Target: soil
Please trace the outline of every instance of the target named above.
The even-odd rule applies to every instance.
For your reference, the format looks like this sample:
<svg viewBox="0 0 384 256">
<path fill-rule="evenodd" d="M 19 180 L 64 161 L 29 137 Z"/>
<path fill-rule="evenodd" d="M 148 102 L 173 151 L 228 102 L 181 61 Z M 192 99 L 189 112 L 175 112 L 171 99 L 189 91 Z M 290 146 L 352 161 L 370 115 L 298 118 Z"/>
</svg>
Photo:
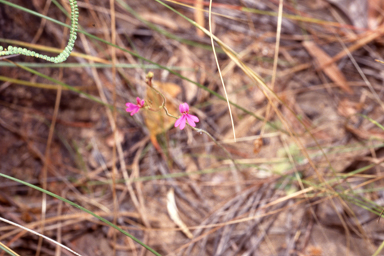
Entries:
<svg viewBox="0 0 384 256">
<path fill-rule="evenodd" d="M 0 173 L 42 188 L 71 201 L 114 223 L 162 255 L 372 255 L 382 243 L 384 223 L 380 221 L 383 202 L 381 171 L 384 131 L 376 124 L 383 125 L 383 64 L 377 62 L 383 51 L 383 28 L 378 10 L 384 6 L 384 1 L 353 0 L 347 1 L 284 1 L 284 17 L 281 24 L 278 59 L 275 73 L 274 64 L 278 18 L 279 0 L 241 1 L 228 0 L 213 4 L 213 33 L 232 50 L 249 70 L 237 64 L 217 45 L 217 55 L 229 100 L 241 107 L 231 106 L 237 140 L 233 141 L 233 131 L 227 103 L 206 89 L 225 96 L 208 35 L 200 36 L 195 27 L 184 18 L 156 1 L 126 1 L 134 12 L 128 11 L 116 0 L 116 44 L 134 54 L 115 49 L 116 63 L 133 65 L 95 68 L 91 64 L 113 64 L 113 52 L 111 46 L 79 34 L 74 51 L 65 63 L 70 67 L 48 66 L 45 60 L 22 56 L 12 56 L 0 59 Z M 81 210 L 35 189 L 2 176 L 0 180 L 0 217 L 40 233 L 83 255 L 151 255 L 147 250 L 123 234 Z M 0 2 L 0 45 L 27 43 L 32 47 L 42 46 L 38 51 L 54 56 L 48 47 L 64 49 L 68 35 L 68 29 Z M 0 242 L 21 255 L 74 255 L 44 238 L 40 245 L 39 236 L 0 221 Z M 199 116 L 197 127 L 210 133 L 226 150 L 217 145 L 206 135 L 187 127 L 183 130 L 174 127 L 175 119 L 166 117 L 164 111 L 154 112 L 144 108 L 132 116 L 125 111 L 125 102 L 136 103 L 136 97 L 143 98 L 155 110 L 163 100 L 146 84 L 146 73 L 154 72 L 153 85 L 165 95 L 167 109 L 173 116 L 179 116 L 179 104 L 187 102 L 193 115 Z M 81 29 L 108 42 L 112 42 L 110 1 L 79 0 Z M 31 1 L 11 0 L 10 2 L 69 24 L 69 20 L 53 1 Z M 192 20 L 201 15 L 208 30 L 208 13 L 187 7 L 200 1 L 163 2 Z M 54 82 L 16 66 L 9 66 L 12 62 L 37 64 L 32 69 L 72 87 L 78 92 L 61 87 Z M 252 72 L 259 75 L 266 84 L 255 82 Z M 56 1 L 68 11 L 68 1 Z M 153 65 L 147 60 L 169 68 L 168 70 Z"/>
</svg>

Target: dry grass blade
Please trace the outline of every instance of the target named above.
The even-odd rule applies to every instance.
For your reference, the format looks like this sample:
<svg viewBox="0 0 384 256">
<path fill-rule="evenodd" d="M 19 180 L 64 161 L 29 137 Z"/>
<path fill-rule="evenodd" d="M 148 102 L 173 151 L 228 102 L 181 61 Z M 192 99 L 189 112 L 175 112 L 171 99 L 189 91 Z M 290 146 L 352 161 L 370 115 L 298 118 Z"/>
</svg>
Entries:
<svg viewBox="0 0 384 256">
<path fill-rule="evenodd" d="M 220 65 L 219 65 L 217 56 L 213 39 L 214 38 L 212 30 L 212 0 L 210 0 L 209 11 L 209 36 L 210 36 L 213 53 L 218 70 L 221 81 L 227 102 L 229 112 L 232 126 L 233 134 L 235 142 L 236 142 L 236 138 L 235 127 L 233 119 L 233 117 L 230 104 L 229 105 L 229 100 L 226 89 L 221 71 Z M 198 24 L 197 23 L 197 27 L 201 28 L 203 27 Z"/>
<path fill-rule="evenodd" d="M 17 227 L 27 231 L 45 239 L 50 242 L 63 248 L 67 250 L 75 255 L 82 256 L 68 247 L 59 243 L 52 239 L 41 234 L 37 232 L 27 228 L 23 226 L 5 219 L 1 217 L 0 216 L 0 221 L 2 221 L 11 225 L 13 225 Z"/>
<path fill-rule="evenodd" d="M 117 61 L 116 56 L 116 51 L 115 47 L 110 46 L 112 61 L 112 82 L 113 86 L 112 90 L 113 112 L 112 111 L 113 118 L 111 126 L 113 135 L 114 141 L 112 149 L 112 161 L 115 162 L 116 158 L 116 149 L 117 147 L 121 148 L 121 138 L 119 141 L 118 136 L 116 120 L 117 113 L 116 108 L 116 65 L 115 67 Z M 112 184 L 113 206 L 114 210 L 113 211 L 113 224 L 117 225 L 117 214 L 119 210 L 118 201 L 116 191 L 117 169 L 115 163 L 112 167 Z M 111 40 L 112 44 L 116 45 L 116 27 L 115 4 L 114 0 L 109 0 L 110 7 L 110 11 L 111 21 L 110 25 L 111 27 Z M 116 254 L 117 236 L 117 232 L 113 232 L 113 254 Z M 122 150 L 119 150 L 120 162 L 124 162 L 122 155 Z M 125 167 L 125 163 L 121 163 L 123 169 Z"/>
<path fill-rule="evenodd" d="M 6 249 L 7 251 L 7 252 L 11 254 L 12 252 L 14 256 L 18 256 L 20 255 L 16 253 L 9 248 L 7 246 L 0 242 L 1 248 L 1 249 L 5 250 L 3 251 L 4 253 Z"/>
<path fill-rule="evenodd" d="M 172 188 L 168 191 L 167 196 L 167 207 L 170 218 L 174 221 L 176 225 L 180 227 L 182 231 L 189 239 L 193 239 L 193 235 L 192 234 L 189 230 L 187 226 L 181 219 L 178 213 L 178 210 L 176 205 L 174 189 Z"/>
<path fill-rule="evenodd" d="M 339 69 L 336 64 L 332 63 L 333 64 L 326 65 L 326 64 L 331 62 L 332 58 L 315 44 L 313 41 L 305 41 L 304 40 L 303 45 L 309 53 L 318 63 L 321 67 L 324 67 L 323 70 L 325 74 L 343 90 L 348 93 L 352 93 L 352 90 L 348 84 L 347 80 L 343 74 Z"/>
<path fill-rule="evenodd" d="M 35 44 L 41 36 L 42 32 L 43 34 L 44 27 L 46 23 L 47 20 L 46 19 L 42 19 L 40 24 L 39 29 L 35 35 L 31 43 L 31 44 Z M 45 4 L 43 10 L 39 10 L 42 11 L 43 15 L 47 15 L 48 10 L 51 4 L 51 0 L 47 0 Z M 35 7 L 37 7 L 36 5 L 35 3 Z M 36 2 L 31 1 L 34 3 Z"/>
<path fill-rule="evenodd" d="M 276 75 L 277 69 L 278 60 L 280 44 L 281 30 L 283 11 L 283 0 L 279 0 L 279 7 L 277 24 L 276 41 L 275 47 L 274 60 L 272 74 L 271 86 L 270 87 L 272 91 L 274 90 L 276 79 L 277 73 Z M 271 101 L 266 111 L 266 116 L 265 120 L 263 124 L 263 128 L 261 133 L 263 134 L 266 126 L 266 122 L 270 119 L 271 115 L 271 109 L 273 108 L 271 105 Z"/>
<path fill-rule="evenodd" d="M 360 36 L 356 43 L 344 49 L 333 57 L 328 61 L 320 66 L 319 68 L 320 70 L 335 62 L 339 60 L 350 53 L 353 52 L 362 47 L 382 36 L 384 32 L 384 25 L 382 25 L 373 31 L 368 31 L 361 35 Z"/>
</svg>

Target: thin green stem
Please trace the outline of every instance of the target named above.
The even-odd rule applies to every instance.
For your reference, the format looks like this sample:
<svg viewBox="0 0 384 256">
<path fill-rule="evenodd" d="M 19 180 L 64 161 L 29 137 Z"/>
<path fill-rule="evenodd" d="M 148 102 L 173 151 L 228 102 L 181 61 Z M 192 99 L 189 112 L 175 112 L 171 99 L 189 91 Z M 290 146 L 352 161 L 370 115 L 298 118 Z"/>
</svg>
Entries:
<svg viewBox="0 0 384 256">
<path fill-rule="evenodd" d="M 372 256 L 378 256 L 383 249 L 384 247 L 384 241 L 383 241 L 376 251 Z"/>
<path fill-rule="evenodd" d="M 15 256 L 21 256 L 15 253 L 9 248 L 2 243 L 0 241 L 0 249 L 6 252 L 10 255 Z"/>
<path fill-rule="evenodd" d="M 79 209 L 93 216 L 106 224 L 111 227 L 119 231 L 133 240 L 157 256 L 161 256 L 160 254 L 150 247 L 132 235 L 122 229 L 109 221 L 79 205 L 69 200 L 59 196 L 47 190 L 41 188 L 37 186 L 31 184 L 10 176 L 0 173 L 0 177 L 1 177 L 14 181 L 32 188 L 60 200 L 69 204 L 74 207 Z"/>
</svg>

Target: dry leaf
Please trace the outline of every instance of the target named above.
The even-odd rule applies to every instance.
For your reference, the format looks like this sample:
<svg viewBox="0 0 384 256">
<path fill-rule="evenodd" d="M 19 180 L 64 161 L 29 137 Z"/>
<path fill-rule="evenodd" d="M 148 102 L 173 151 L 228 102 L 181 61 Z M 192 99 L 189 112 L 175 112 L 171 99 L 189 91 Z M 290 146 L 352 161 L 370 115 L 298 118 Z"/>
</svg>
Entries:
<svg viewBox="0 0 384 256">
<path fill-rule="evenodd" d="M 254 144 L 254 148 L 253 150 L 254 154 L 258 154 L 260 152 L 263 145 L 263 140 L 260 136 L 260 138 L 256 139 L 253 144 Z"/>
<path fill-rule="evenodd" d="M 203 0 L 196 0 L 194 6 L 195 7 L 194 14 L 195 20 L 197 24 L 204 28 L 205 26 L 204 11 Z M 198 28 L 196 28 L 197 32 L 197 34 L 199 37 L 203 37 L 205 33 Z"/>
<path fill-rule="evenodd" d="M 152 109 L 158 109 L 160 110 L 156 112 L 147 110 L 142 112 L 146 125 L 152 137 L 164 132 L 170 128 L 174 123 L 176 119 L 169 117 L 165 114 L 164 110 L 159 108 L 162 104 L 163 101 L 161 96 L 149 88 L 148 87 L 146 97 L 146 102 L 151 105 Z M 173 83 L 168 83 L 156 82 L 154 84 L 156 89 L 162 92 L 166 99 L 166 103 L 165 105 L 169 113 L 177 117 L 179 114 L 178 106 L 172 103 L 172 99 L 176 98 L 176 97 L 181 91 L 180 87 Z"/>
<path fill-rule="evenodd" d="M 117 143 L 121 143 L 120 144 L 124 142 L 124 133 L 122 132 L 118 129 L 116 129 L 116 139 Z M 111 134 L 111 135 L 107 137 L 105 141 L 106 143 L 109 147 L 113 147 L 115 143 L 114 133 Z"/>
<path fill-rule="evenodd" d="M 143 16 L 141 17 L 148 21 L 156 24 L 159 25 L 170 28 L 172 30 L 177 30 L 178 28 L 178 27 L 177 23 L 173 22 L 175 21 L 166 17 L 169 17 L 165 15 L 158 15 L 152 12 L 148 13 L 143 13 L 139 15 Z"/>
<path fill-rule="evenodd" d="M 327 66 L 323 69 L 324 73 L 342 89 L 348 93 L 352 93 L 352 91 L 348 84 L 346 79 L 342 72 L 339 70 L 336 64 L 332 63 L 331 65 Z M 333 59 L 329 56 L 313 42 L 311 41 L 305 41 L 304 40 L 303 45 L 312 57 L 318 62 L 320 66 L 322 66 L 328 63 Z"/>
<path fill-rule="evenodd" d="M 310 247 L 309 245 L 307 249 L 308 255 L 309 256 L 319 256 L 323 255 L 322 253 L 322 249 L 319 247 L 310 245 Z"/>
<path fill-rule="evenodd" d="M 370 131 L 364 130 L 363 130 L 360 128 L 355 128 L 351 125 L 346 125 L 345 127 L 347 131 L 348 131 L 353 134 L 358 138 L 362 139 L 363 140 L 368 140 L 374 138 L 372 137 L 378 138 L 383 141 L 384 137 L 384 133 L 380 130 L 381 131 L 368 130 Z"/>
<path fill-rule="evenodd" d="M 181 57 L 179 64 L 179 66 L 191 67 L 195 67 L 195 61 L 194 63 L 193 57 L 190 51 L 187 47 L 183 46 L 180 46 L 182 59 Z M 198 90 L 198 87 L 185 80 L 182 81 L 182 82 L 185 89 L 186 99 L 188 102 L 192 100 L 196 95 Z M 194 70 L 181 70 L 181 74 L 189 79 L 193 81 L 197 81 L 196 71 Z"/>
<path fill-rule="evenodd" d="M 367 1 L 365 0 L 326 0 L 329 2 L 338 7 L 341 12 L 352 22 L 353 26 L 360 28 L 365 28 L 367 24 L 367 19 L 366 15 L 367 9 Z"/>
<path fill-rule="evenodd" d="M 182 231 L 189 239 L 193 239 L 193 235 L 189 230 L 188 228 L 180 218 L 178 212 L 175 200 L 174 191 L 174 189 L 172 188 L 168 191 L 167 196 L 167 206 L 168 212 L 172 221 L 174 221 L 176 225 L 180 227 Z"/>
<path fill-rule="evenodd" d="M 29 211 L 27 210 L 23 210 L 21 216 L 21 220 L 22 220 L 27 223 L 29 223 L 33 221 L 34 220 Z"/>
<path fill-rule="evenodd" d="M 382 16 L 380 12 L 384 6 L 384 1 L 382 0 L 368 0 L 368 9 L 367 13 L 368 17 L 368 28 L 372 30 L 375 30 L 381 23 L 382 25 Z"/>
<path fill-rule="evenodd" d="M 338 105 L 337 112 L 341 115 L 348 118 L 355 114 L 362 109 L 362 103 L 359 103 L 353 102 L 347 99 L 344 99 L 340 101 Z"/>
<path fill-rule="evenodd" d="M 380 37 L 384 34 L 384 25 L 380 25 L 376 30 L 372 31 L 371 30 L 367 31 L 362 34 L 358 35 L 360 39 L 356 41 L 357 42 L 350 46 L 346 49 L 344 49 L 334 56 L 329 62 L 325 63 L 320 66 L 320 70 L 331 64 L 339 60 L 350 53 L 351 53 L 364 46 L 374 40 L 375 40 Z"/>
</svg>

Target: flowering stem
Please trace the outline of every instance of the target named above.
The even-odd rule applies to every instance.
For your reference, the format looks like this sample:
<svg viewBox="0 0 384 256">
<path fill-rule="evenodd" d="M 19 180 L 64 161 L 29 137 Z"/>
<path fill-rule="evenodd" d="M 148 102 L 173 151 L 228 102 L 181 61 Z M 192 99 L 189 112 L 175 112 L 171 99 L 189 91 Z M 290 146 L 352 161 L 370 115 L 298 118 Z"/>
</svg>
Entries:
<svg viewBox="0 0 384 256">
<path fill-rule="evenodd" d="M 211 134 L 204 130 L 199 128 L 192 127 L 188 124 L 191 128 L 200 133 L 204 133 L 205 134 L 209 137 L 210 137 L 212 141 L 224 151 L 230 159 L 234 165 L 235 169 L 239 172 L 239 168 L 229 151 L 214 138 Z"/>
<path fill-rule="evenodd" d="M 193 127 L 187 123 L 186 122 L 187 125 L 199 133 L 203 133 L 207 135 L 211 140 L 225 152 L 234 165 L 235 169 L 239 172 L 239 168 L 229 151 L 214 138 L 211 134 L 206 131 L 202 129 Z M 161 107 L 160 105 L 158 109 L 163 108 L 167 116 L 177 119 L 178 119 L 178 117 L 171 115 L 165 105 L 166 101 L 166 99 L 164 95 L 159 91 L 152 86 L 152 82 L 153 74 L 152 72 L 149 72 L 146 77 L 146 82 L 149 87 L 162 97 L 163 101 Z"/>
<path fill-rule="evenodd" d="M 157 110 L 150 107 L 147 107 L 145 108 L 153 112 L 159 112 L 160 110 L 161 109 L 157 109 Z"/>
<path fill-rule="evenodd" d="M 163 101 L 161 106 L 159 106 L 159 109 L 163 108 L 167 116 L 177 119 L 178 117 L 171 115 L 165 105 L 166 100 L 164 95 L 159 91 L 152 86 L 152 81 L 153 73 L 151 72 L 149 72 L 146 77 L 146 82 L 149 87 L 158 94 L 162 97 Z M 158 112 L 156 110 L 152 110 L 152 108 L 150 110 Z"/>
</svg>

